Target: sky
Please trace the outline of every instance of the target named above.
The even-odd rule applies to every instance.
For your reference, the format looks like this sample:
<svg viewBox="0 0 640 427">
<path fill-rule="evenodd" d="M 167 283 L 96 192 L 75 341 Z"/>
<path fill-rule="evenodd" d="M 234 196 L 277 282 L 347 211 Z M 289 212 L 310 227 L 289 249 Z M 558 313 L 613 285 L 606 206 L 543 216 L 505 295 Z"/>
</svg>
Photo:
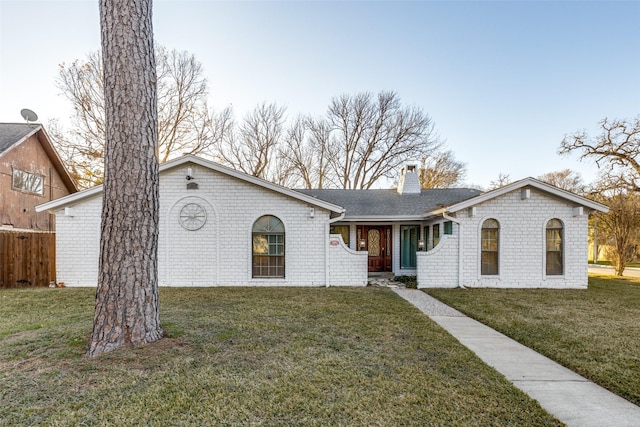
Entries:
<svg viewBox="0 0 640 427">
<path fill-rule="evenodd" d="M 486 187 L 502 173 L 514 180 L 569 168 L 579 172 L 587 184 L 597 178 L 597 166 L 591 161 L 580 162 L 577 155 L 561 156 L 556 153 L 564 136 L 583 129 L 597 137 L 599 123 L 604 117 L 630 119 L 640 115 L 640 1 L 223 1 L 155 0 L 153 21 L 156 42 L 168 48 L 189 51 L 202 63 L 210 92 L 210 104 L 219 109 L 232 105 L 237 119 L 264 101 L 286 106 L 289 119 L 301 114 L 323 115 L 334 96 L 364 92 L 396 91 L 404 106 L 418 106 L 432 118 L 438 135 L 467 167 L 466 185 Z M 70 63 L 100 49 L 98 0 L 57 1 L 0 0 L 0 122 L 24 122 L 19 111 L 26 107 L 36 112 L 42 124 L 56 118 L 67 124 L 72 107 L 55 86 L 60 63 Z"/>
</svg>

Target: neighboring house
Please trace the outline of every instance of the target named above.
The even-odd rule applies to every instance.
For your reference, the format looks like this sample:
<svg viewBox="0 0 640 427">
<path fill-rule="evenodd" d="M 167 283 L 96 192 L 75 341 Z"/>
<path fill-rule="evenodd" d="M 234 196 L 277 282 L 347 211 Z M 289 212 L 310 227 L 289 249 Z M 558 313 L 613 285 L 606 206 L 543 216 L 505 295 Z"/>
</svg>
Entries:
<svg viewBox="0 0 640 427">
<path fill-rule="evenodd" d="M 589 212 L 608 210 L 605 206 L 533 179 L 528 178 L 487 193 L 471 189 L 420 189 L 414 166 L 404 167 L 397 190 L 291 190 L 193 156 L 186 156 L 160 165 L 159 285 L 176 286 L 365 286 L 369 273 L 386 272 L 397 275 L 417 275 L 419 287 L 451 287 L 455 286 L 587 288 L 587 222 Z M 96 286 L 97 279 L 102 186 L 39 205 L 38 211 L 49 211 L 57 216 L 58 280 L 69 286 Z"/>
<path fill-rule="evenodd" d="M 35 124 L 0 123 L 0 288 L 28 286 L 50 286 L 56 279 L 55 264 L 55 216 L 45 212 L 37 212 L 35 206 L 77 192 L 77 187 L 65 168 L 41 125 Z"/>
<path fill-rule="evenodd" d="M 46 212 L 36 212 L 35 206 L 77 192 L 77 187 L 64 166 L 42 126 L 37 124 L 0 123 L 0 229 L 21 230 L 55 231 L 54 217 Z"/>
</svg>

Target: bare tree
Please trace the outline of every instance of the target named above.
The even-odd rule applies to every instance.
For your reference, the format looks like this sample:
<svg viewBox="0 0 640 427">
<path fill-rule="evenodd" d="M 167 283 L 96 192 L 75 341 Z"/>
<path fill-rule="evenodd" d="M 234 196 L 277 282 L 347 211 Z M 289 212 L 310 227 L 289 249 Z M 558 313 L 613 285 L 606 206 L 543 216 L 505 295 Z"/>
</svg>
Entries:
<svg viewBox="0 0 640 427">
<path fill-rule="evenodd" d="M 374 98 L 371 93 L 360 93 L 353 96 L 343 95 L 332 99 L 327 115 L 327 127 L 332 129 L 329 147 L 331 155 L 328 159 L 331 170 L 339 187 L 347 189 L 352 188 L 368 189 L 382 177 L 392 178 L 396 176 L 401 166 L 408 161 L 428 155 L 441 148 L 442 144 L 438 141 L 431 118 L 417 107 L 403 107 L 396 92 L 381 92 Z"/>
<path fill-rule="evenodd" d="M 194 56 L 184 51 L 168 50 L 163 47 L 158 47 L 155 52 L 158 84 L 158 130 L 159 158 L 161 162 L 185 154 L 199 154 L 208 153 L 215 142 L 214 134 L 219 131 L 212 128 L 217 122 L 230 115 L 230 108 L 216 114 L 207 104 L 208 89 L 202 66 Z M 94 52 L 89 54 L 84 61 L 76 60 L 69 65 L 61 64 L 56 85 L 73 105 L 72 127 L 68 130 L 55 125 L 54 139 L 67 165 L 83 187 L 88 187 L 102 182 L 105 139 L 105 111 L 103 66 L 101 53 Z"/>
<path fill-rule="evenodd" d="M 155 66 L 151 15 L 152 9 L 151 0 L 100 0 L 100 15 L 105 85 L 105 166 L 98 283 L 93 327 L 87 357 L 94 357 L 123 346 L 150 343 L 163 337 L 158 311 L 158 272 L 157 263 L 159 210 L 158 145 L 158 126 Z"/>
<path fill-rule="evenodd" d="M 609 243 L 613 250 L 609 251 L 615 268 L 615 274 L 622 277 L 627 262 L 631 260 L 635 254 L 638 240 L 640 237 L 640 195 L 635 192 L 628 192 L 623 189 L 619 189 L 612 191 L 608 189 L 600 193 L 596 198 L 601 202 L 609 205 L 609 212 L 595 214 L 598 221 L 598 236 L 605 236 L 605 241 Z"/>
<path fill-rule="evenodd" d="M 493 181 L 490 182 L 489 186 L 489 190 L 491 190 L 499 188 L 504 186 L 512 182 L 512 181 L 509 174 L 505 174 L 501 172 L 500 172 L 497 179 Z"/>
<path fill-rule="evenodd" d="M 466 174 L 466 167 L 464 163 L 455 160 L 454 155 L 452 151 L 446 151 L 442 152 L 436 152 L 422 158 L 421 166 L 419 172 L 419 176 L 421 187 L 426 189 L 431 188 L 448 188 L 457 186 L 461 184 Z"/>
<path fill-rule="evenodd" d="M 48 124 L 47 129 L 54 143 L 70 174 L 75 180 L 80 188 L 88 188 L 103 183 L 104 174 L 103 159 L 100 155 L 104 156 L 104 147 L 96 148 L 93 143 L 84 144 L 72 143 L 69 135 L 60 123 L 58 119 L 51 119 Z"/>
<path fill-rule="evenodd" d="M 586 187 L 582 180 L 582 178 L 580 174 L 570 169 L 564 169 L 559 171 L 547 173 L 538 177 L 539 180 L 547 183 L 567 191 L 582 195 L 586 193 Z"/>
<path fill-rule="evenodd" d="M 596 137 L 590 137 L 584 130 L 564 137 L 559 150 L 559 154 L 567 154 L 575 151 L 580 153 L 580 159 L 594 159 L 597 166 L 603 170 L 603 174 L 613 187 L 623 186 L 640 192 L 640 115 L 634 119 L 624 120 L 604 118 L 600 123 L 601 134 Z"/>
<path fill-rule="evenodd" d="M 278 153 L 278 148 L 283 137 L 285 108 L 273 104 L 261 103 L 254 110 L 245 116 L 242 123 L 232 132 L 228 132 L 226 136 L 220 140 L 217 148 L 216 155 L 219 161 L 243 172 L 263 179 L 277 181 L 276 163 L 274 159 Z"/>
<path fill-rule="evenodd" d="M 308 130 L 305 118 L 299 116 L 287 131 L 283 146 L 279 152 L 279 156 L 284 166 L 283 169 L 287 169 L 290 173 L 290 178 L 292 182 L 290 186 L 296 187 L 313 188 L 313 174 L 315 155 L 313 148 L 307 142 L 308 134 Z"/>
<path fill-rule="evenodd" d="M 282 164 L 281 169 L 287 170 L 290 178 L 289 186 L 295 186 L 307 188 L 324 188 L 328 183 L 331 187 L 332 178 L 329 174 L 330 143 L 331 130 L 325 120 L 316 120 L 312 118 L 299 116 L 288 130 L 279 158 Z"/>
</svg>

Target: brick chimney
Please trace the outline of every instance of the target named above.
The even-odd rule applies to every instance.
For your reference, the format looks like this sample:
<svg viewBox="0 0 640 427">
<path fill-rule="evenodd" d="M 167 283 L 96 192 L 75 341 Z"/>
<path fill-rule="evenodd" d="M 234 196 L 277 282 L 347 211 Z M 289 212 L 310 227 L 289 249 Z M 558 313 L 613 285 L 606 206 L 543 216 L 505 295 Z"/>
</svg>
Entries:
<svg viewBox="0 0 640 427">
<path fill-rule="evenodd" d="M 416 165 L 407 165 L 402 168 L 397 190 L 398 193 L 403 194 L 421 194 L 421 189 L 418 176 L 416 172 Z"/>
</svg>

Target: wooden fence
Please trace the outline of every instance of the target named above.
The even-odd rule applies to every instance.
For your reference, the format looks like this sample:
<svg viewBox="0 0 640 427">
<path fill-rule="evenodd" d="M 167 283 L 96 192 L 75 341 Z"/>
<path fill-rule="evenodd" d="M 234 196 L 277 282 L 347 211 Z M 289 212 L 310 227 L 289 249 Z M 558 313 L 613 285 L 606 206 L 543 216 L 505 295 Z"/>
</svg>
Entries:
<svg viewBox="0 0 640 427">
<path fill-rule="evenodd" d="M 34 232 L 0 231 L 0 288 L 29 287 L 38 287 L 49 286 L 50 282 L 54 282 L 56 277 L 55 264 L 55 233 L 47 232 Z"/>
</svg>

